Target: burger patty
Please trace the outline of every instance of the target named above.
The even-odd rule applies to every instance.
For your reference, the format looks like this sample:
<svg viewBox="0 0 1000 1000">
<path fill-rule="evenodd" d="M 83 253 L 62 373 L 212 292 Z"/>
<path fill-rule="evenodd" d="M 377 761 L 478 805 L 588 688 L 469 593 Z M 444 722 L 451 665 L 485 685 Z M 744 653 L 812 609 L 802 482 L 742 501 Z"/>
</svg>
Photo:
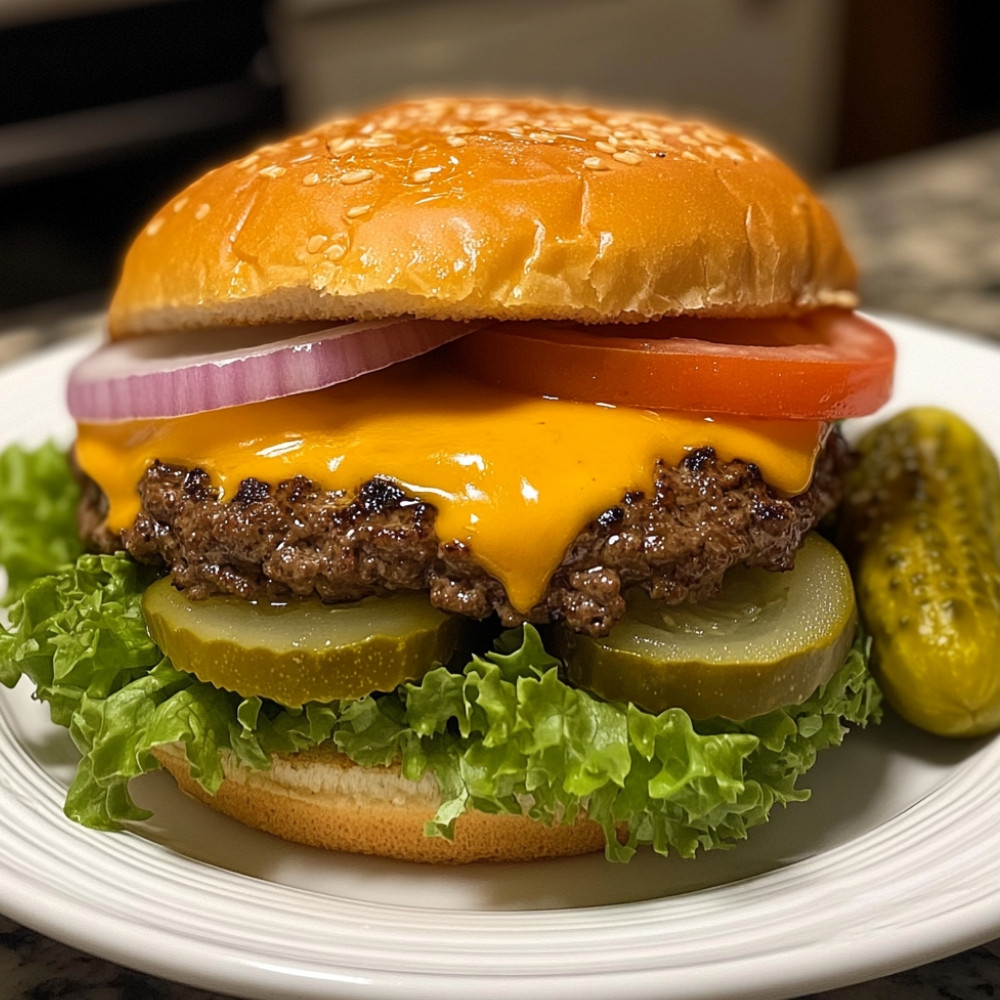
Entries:
<svg viewBox="0 0 1000 1000">
<path fill-rule="evenodd" d="M 154 462 L 138 485 L 142 508 L 134 523 L 119 535 L 103 527 L 108 503 L 97 485 L 86 479 L 80 511 L 80 529 L 92 549 L 108 552 L 124 548 L 140 562 L 166 565 L 175 584 L 195 599 L 223 593 L 247 599 L 314 594 L 334 603 L 400 588 L 428 589 L 435 607 L 480 619 L 496 612 L 505 625 L 559 621 L 587 634 L 605 634 L 624 613 L 623 591 L 638 584 L 669 604 L 701 599 L 718 592 L 725 571 L 739 562 L 772 570 L 789 570 L 805 533 L 839 502 L 848 449 L 839 433 L 832 432 L 818 459 L 812 483 L 806 493 L 786 499 L 767 486 L 756 466 L 739 461 L 721 462 L 710 447 L 695 451 L 674 467 L 658 464 L 652 494 L 632 492 L 584 527 L 572 542 L 540 601 L 525 614 L 512 607 L 502 584 L 478 566 L 473 550 L 461 543 L 436 537 L 434 507 L 409 496 L 388 479 L 371 479 L 353 496 L 324 490 L 302 476 L 274 485 L 247 478 L 230 500 L 223 502 L 204 471 Z"/>
</svg>

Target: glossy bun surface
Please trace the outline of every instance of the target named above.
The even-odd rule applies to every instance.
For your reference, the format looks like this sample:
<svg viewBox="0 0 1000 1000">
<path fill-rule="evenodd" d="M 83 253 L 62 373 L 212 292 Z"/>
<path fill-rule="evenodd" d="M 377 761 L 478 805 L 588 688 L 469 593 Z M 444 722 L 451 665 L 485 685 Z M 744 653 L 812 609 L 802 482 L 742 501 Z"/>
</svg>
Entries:
<svg viewBox="0 0 1000 1000">
<path fill-rule="evenodd" d="M 855 267 L 827 210 L 793 171 L 760 146 L 712 126 L 654 115 L 520 100 L 457 99 L 402 102 L 353 118 L 337 119 L 211 171 L 166 204 L 149 222 L 128 252 L 109 318 L 113 338 L 164 329 L 316 319 L 376 318 L 404 314 L 432 318 L 571 319 L 583 322 L 636 322 L 677 314 L 761 316 L 856 304 Z"/>
</svg>

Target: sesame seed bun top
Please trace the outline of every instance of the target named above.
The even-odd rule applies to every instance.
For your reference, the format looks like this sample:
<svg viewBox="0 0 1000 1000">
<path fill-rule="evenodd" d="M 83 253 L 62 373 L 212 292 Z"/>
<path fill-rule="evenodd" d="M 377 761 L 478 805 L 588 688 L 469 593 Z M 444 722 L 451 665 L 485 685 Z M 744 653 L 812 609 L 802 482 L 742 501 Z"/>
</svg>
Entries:
<svg viewBox="0 0 1000 1000">
<path fill-rule="evenodd" d="M 171 328 L 316 319 L 371 318 L 404 314 L 433 318 L 574 319 L 584 322 L 636 322 L 677 314 L 761 316 L 856 304 L 854 266 L 828 213 L 797 174 L 757 144 L 708 125 L 652 115 L 519 100 L 454 99 L 404 102 L 353 118 L 338 119 L 220 167 L 197 180 L 155 214 L 128 251 L 109 317 L 113 338 Z"/>
</svg>

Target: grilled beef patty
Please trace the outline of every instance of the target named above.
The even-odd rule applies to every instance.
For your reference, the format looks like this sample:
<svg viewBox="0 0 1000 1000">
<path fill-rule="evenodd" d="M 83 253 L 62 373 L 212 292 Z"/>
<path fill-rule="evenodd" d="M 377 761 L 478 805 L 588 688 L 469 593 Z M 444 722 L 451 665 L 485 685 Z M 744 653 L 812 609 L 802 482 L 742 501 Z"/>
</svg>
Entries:
<svg viewBox="0 0 1000 1000">
<path fill-rule="evenodd" d="M 105 528 L 106 500 L 94 482 L 85 480 L 80 512 L 80 529 L 92 548 L 103 552 L 125 548 L 136 560 L 168 566 L 176 585 L 196 599 L 218 593 L 248 598 L 316 594 L 328 601 L 350 600 L 396 588 L 429 589 L 433 604 L 443 609 L 481 619 L 495 611 L 505 624 L 559 621 L 588 634 L 605 634 L 624 613 L 623 590 L 637 584 L 670 604 L 701 599 L 718 592 L 725 570 L 738 563 L 778 570 L 790 569 L 803 535 L 839 502 L 848 449 L 839 433 L 832 432 L 818 459 L 811 487 L 801 495 L 785 499 L 765 484 L 756 466 L 739 461 L 721 462 L 710 447 L 693 452 L 675 467 L 658 466 L 652 494 L 630 493 L 581 530 L 553 575 L 542 599 L 525 615 L 511 607 L 502 584 L 478 566 L 474 552 L 461 543 L 436 537 L 434 506 L 413 499 L 387 479 L 372 479 L 353 496 L 323 490 L 302 476 L 275 485 L 248 479 L 231 499 L 223 502 L 204 471 L 155 462 L 138 485 L 142 510 L 133 524 L 119 535 Z"/>
</svg>

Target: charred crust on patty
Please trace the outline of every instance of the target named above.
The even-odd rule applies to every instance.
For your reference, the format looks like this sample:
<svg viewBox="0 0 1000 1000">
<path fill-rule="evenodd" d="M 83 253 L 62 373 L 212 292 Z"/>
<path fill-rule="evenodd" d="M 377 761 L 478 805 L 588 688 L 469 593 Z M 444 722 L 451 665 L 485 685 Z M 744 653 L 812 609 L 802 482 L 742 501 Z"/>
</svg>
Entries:
<svg viewBox="0 0 1000 1000">
<path fill-rule="evenodd" d="M 400 487 L 390 480 L 376 477 L 363 484 L 358 495 L 358 502 L 365 512 L 375 514 L 383 511 L 396 509 L 404 505 L 407 501 L 412 499 Z"/>
<path fill-rule="evenodd" d="M 270 497 L 271 489 L 270 484 L 251 477 L 241 481 L 232 502 L 246 507 L 250 505 L 264 502 Z"/>
</svg>

